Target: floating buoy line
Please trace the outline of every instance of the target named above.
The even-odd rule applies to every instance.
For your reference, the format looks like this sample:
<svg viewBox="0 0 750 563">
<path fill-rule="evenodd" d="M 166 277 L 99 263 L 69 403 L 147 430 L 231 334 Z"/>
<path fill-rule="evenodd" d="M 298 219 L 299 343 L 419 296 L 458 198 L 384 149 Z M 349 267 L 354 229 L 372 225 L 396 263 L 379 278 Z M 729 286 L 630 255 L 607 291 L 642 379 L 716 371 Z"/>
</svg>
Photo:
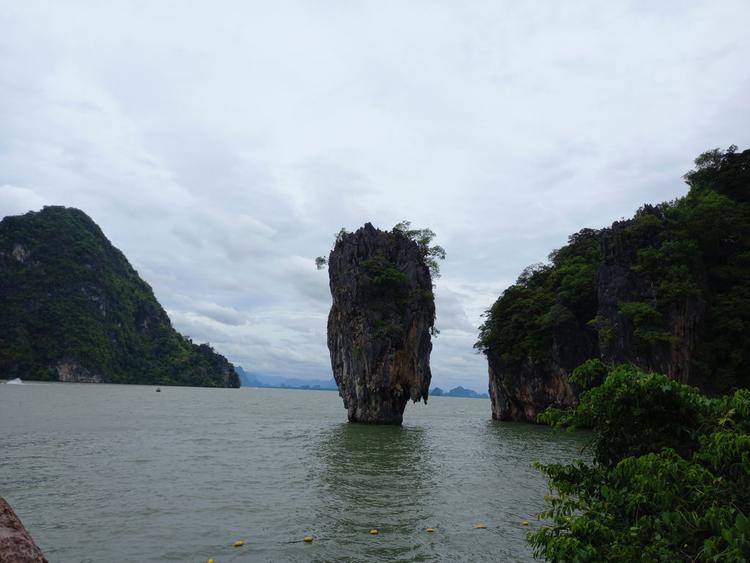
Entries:
<svg viewBox="0 0 750 563">
<path fill-rule="evenodd" d="M 316 540 L 315 536 L 309 534 L 302 537 L 304 538 L 301 540 L 305 543 L 310 544 Z M 237 540 L 231 545 L 236 549 L 245 545 L 245 540 Z M 474 529 L 487 529 L 487 524 L 479 522 L 474 525 Z M 380 531 L 376 527 L 369 530 L 369 535 L 379 535 Z M 435 528 L 428 527 L 423 530 L 427 533 L 431 534 L 435 532 Z M 520 522 L 522 526 L 529 526 L 529 520 L 523 520 Z M 210 558 L 206 563 L 215 563 L 214 559 Z M 289 543 L 295 543 L 294 541 Z"/>
</svg>

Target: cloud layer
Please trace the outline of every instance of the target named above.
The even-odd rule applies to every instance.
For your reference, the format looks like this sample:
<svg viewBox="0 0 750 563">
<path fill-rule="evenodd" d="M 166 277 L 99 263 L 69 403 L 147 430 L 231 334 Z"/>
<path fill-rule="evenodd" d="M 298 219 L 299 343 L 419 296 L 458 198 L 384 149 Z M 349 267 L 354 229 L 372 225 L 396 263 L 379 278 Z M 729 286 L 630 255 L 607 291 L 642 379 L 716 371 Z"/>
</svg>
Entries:
<svg viewBox="0 0 750 563">
<path fill-rule="evenodd" d="M 324 378 L 331 372 L 324 337 L 329 298 L 326 273 L 315 271 L 312 257 L 326 253 L 341 226 L 353 229 L 368 221 L 386 229 L 403 219 L 432 228 L 449 255 L 437 284 L 438 328 L 432 360 L 435 385 L 485 388 L 486 365 L 472 350 L 480 315 L 527 264 L 539 261 L 583 226 L 602 227 L 645 203 L 671 199 L 685 192 L 680 177 L 706 148 L 750 145 L 750 68 L 747 64 L 749 3 L 739 0 L 722 2 L 580 2 L 574 3 L 458 2 L 214 2 L 209 5 L 180 2 L 16 2 L 0 9 L 0 215 L 17 214 L 51 203 L 79 207 L 91 215 L 152 286 L 179 330 L 214 347 L 249 370 L 289 376 Z"/>
</svg>

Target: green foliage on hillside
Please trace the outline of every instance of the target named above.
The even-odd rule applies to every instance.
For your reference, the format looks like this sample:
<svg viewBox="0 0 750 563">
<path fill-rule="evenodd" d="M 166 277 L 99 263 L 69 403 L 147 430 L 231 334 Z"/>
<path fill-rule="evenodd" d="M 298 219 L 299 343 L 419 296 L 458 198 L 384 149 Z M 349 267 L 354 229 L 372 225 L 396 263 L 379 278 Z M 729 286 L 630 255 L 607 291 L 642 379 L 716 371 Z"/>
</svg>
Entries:
<svg viewBox="0 0 750 563">
<path fill-rule="evenodd" d="M 699 326 L 693 358 L 692 371 L 704 378 L 711 379 L 716 390 L 725 391 L 750 385 L 750 340 L 746 337 L 750 329 L 750 202 L 750 150 L 738 153 L 734 146 L 725 151 L 715 150 L 705 153 L 696 159 L 696 169 L 684 176 L 691 188 L 687 196 L 658 206 L 644 206 L 636 216 L 628 234 L 636 238 L 647 231 L 651 231 L 645 238 L 650 242 L 640 244 L 634 270 L 647 275 L 656 288 L 655 313 L 639 327 L 636 319 L 636 335 L 645 339 L 668 339 L 666 324 L 657 321 L 657 315 L 665 317 L 687 299 L 695 299 L 703 304 L 704 316 Z"/>
<path fill-rule="evenodd" d="M 617 366 L 610 369 L 604 383 L 584 393 L 577 409 L 567 412 L 546 412 L 542 418 L 564 425 L 593 427 L 593 464 L 542 465 L 538 466 L 548 477 L 553 494 L 546 498 L 550 508 L 540 515 L 549 521 L 528 536 L 537 556 L 553 561 L 742 561 L 750 557 L 750 390 L 740 390 L 729 396 L 710 398 L 694 389 L 657 374 L 645 373 L 629 366 Z"/>
<path fill-rule="evenodd" d="M 644 344 L 652 344 L 659 341 L 670 342 L 672 339 L 672 334 L 663 328 L 664 324 L 662 315 L 653 304 L 646 302 L 623 302 L 620 306 L 620 312 L 633 319 L 634 330 L 633 334 Z"/>
<path fill-rule="evenodd" d="M 99 374 L 105 382 L 174 385 L 223 386 L 226 372 L 229 386 L 238 386 L 238 379 L 231 364 L 205 344 L 197 345 L 174 330 L 165 312 L 156 300 L 151 289 L 138 275 L 120 251 L 113 247 L 96 224 L 80 210 L 47 206 L 42 212 L 4 218 L 0 226 L 0 376 L 28 379 L 58 380 L 56 366 L 61 362 L 74 364 L 91 374 Z"/>
<path fill-rule="evenodd" d="M 381 254 L 376 254 L 365 260 L 361 264 L 363 275 L 360 282 L 364 290 L 373 297 L 392 296 L 399 296 L 408 291 L 408 280 L 406 274 L 399 270 L 397 266 Z"/>
<path fill-rule="evenodd" d="M 689 368 L 696 378 L 710 381 L 715 392 L 750 386 L 750 269 L 750 149 L 739 153 L 734 146 L 725 151 L 713 150 L 696 158 L 696 169 L 684 176 L 691 189 L 685 197 L 657 205 L 644 205 L 624 228 L 610 231 L 610 245 L 625 252 L 631 249 L 636 253 L 631 271 L 644 279 L 649 293 L 620 304 L 620 313 L 633 320 L 635 338 L 642 352 L 647 353 L 650 345 L 672 342 L 674 335 L 669 321 L 684 312 L 685 304 L 691 300 L 702 313 Z M 612 339 L 612 319 L 597 317 L 597 271 L 602 258 L 602 238 L 607 232 L 586 229 L 570 238 L 569 244 L 550 254 L 550 263 L 528 267 L 487 312 L 476 347 L 510 362 L 544 360 L 550 356 L 554 326 L 571 320 L 598 330 L 600 342 Z"/>
<path fill-rule="evenodd" d="M 549 255 L 550 263 L 533 265 L 524 270 L 515 284 L 509 287 L 486 314 L 486 320 L 480 328 L 480 333 L 476 348 L 485 351 L 497 351 L 505 362 L 521 361 L 527 358 L 538 361 L 548 358 L 551 353 L 552 333 L 555 326 L 571 321 L 584 325 L 596 316 L 596 272 L 600 258 L 600 231 L 585 229 L 568 238 L 570 243 Z"/>
</svg>

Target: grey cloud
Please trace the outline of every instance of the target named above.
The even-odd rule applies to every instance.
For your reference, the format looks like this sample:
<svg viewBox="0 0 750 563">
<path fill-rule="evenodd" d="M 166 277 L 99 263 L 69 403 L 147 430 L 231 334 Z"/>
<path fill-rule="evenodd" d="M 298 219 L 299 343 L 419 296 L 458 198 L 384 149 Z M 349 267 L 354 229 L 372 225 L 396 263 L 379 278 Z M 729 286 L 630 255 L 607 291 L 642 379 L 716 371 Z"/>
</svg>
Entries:
<svg viewBox="0 0 750 563">
<path fill-rule="evenodd" d="M 220 305 L 213 303 L 196 303 L 193 308 L 198 313 L 208 318 L 226 325 L 239 326 L 246 324 L 247 318 L 241 313 L 234 308 Z"/>
<path fill-rule="evenodd" d="M 510 2 L 326 4 L 299 2 L 259 6 L 220 0 L 211 5 L 148 3 L 135 12 L 125 3 L 84 2 L 74 13 L 63 3 L 30 0 L 0 11 L 4 32 L 0 38 L 0 214 L 16 214 L 51 203 L 80 207 L 92 216 L 155 290 L 179 331 L 206 342 L 250 370 L 301 377 L 321 377 L 330 373 L 324 326 L 330 302 L 326 272 L 316 271 L 311 259 L 330 250 L 334 235 L 342 226 L 353 229 L 368 221 L 387 229 L 403 218 L 433 229 L 449 255 L 437 284 L 438 327 L 432 359 L 435 385 L 485 388 L 486 362 L 471 350 L 482 313 L 527 264 L 540 261 L 582 227 L 602 227 L 649 201 L 672 199 L 686 190 L 680 178 L 701 150 L 731 144 L 750 146 L 750 73 L 743 57 L 750 49 L 746 25 L 750 7 L 744 0 L 707 4 L 581 3 L 561 5 Z"/>
<path fill-rule="evenodd" d="M 438 286 L 436 290 L 436 296 L 437 326 L 443 333 L 447 330 L 455 330 L 472 333 L 476 333 L 476 328 L 470 321 L 464 308 L 462 296 L 454 291 L 444 287 Z"/>
</svg>

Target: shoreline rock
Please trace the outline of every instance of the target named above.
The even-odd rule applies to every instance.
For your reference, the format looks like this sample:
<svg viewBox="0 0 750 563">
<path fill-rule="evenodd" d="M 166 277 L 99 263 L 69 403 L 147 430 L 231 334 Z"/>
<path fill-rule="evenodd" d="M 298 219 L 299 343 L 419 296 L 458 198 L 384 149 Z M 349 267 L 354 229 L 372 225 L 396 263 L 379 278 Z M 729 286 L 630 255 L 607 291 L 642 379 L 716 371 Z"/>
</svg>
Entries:
<svg viewBox="0 0 750 563">
<path fill-rule="evenodd" d="M 48 563 L 41 550 L 35 543 L 10 505 L 0 496 L 0 562 L 27 563 Z"/>
</svg>

